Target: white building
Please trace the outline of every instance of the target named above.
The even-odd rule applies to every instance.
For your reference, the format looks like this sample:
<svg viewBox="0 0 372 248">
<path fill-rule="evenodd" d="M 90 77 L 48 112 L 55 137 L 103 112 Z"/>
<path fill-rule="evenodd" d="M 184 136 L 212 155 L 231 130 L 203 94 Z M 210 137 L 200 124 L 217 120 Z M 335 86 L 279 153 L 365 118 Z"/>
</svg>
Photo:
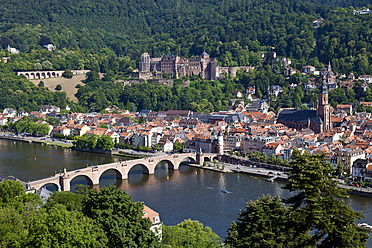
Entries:
<svg viewBox="0 0 372 248">
<path fill-rule="evenodd" d="M 162 238 L 162 222 L 160 219 L 159 213 L 158 213 L 150 208 L 148 206 L 144 205 L 143 214 L 143 218 L 147 218 L 151 221 L 152 225 L 151 224 L 150 230 L 155 233 L 156 236 L 159 237 L 160 241 Z"/>
<path fill-rule="evenodd" d="M 278 154 L 279 154 L 282 149 L 282 145 L 278 143 L 272 142 L 264 145 L 262 149 L 262 153 L 267 155 L 268 159 L 271 155 L 274 155 L 276 158 Z"/>
</svg>

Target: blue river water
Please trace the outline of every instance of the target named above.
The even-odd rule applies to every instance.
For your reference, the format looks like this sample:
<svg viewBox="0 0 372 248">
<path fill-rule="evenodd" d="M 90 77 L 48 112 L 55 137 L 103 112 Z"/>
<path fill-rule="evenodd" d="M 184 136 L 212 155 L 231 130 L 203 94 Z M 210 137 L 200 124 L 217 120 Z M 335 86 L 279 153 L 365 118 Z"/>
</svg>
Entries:
<svg viewBox="0 0 372 248">
<path fill-rule="evenodd" d="M 178 171 L 168 170 L 166 163 L 157 165 L 154 176 L 143 174 L 140 165 L 132 169 L 127 180 L 116 180 L 114 171 L 108 171 L 103 174 L 100 181 L 100 187 L 113 185 L 125 191 L 136 201 L 141 201 L 158 212 L 165 225 L 174 225 L 181 222 L 185 219 L 197 220 L 209 227 L 221 237 L 225 239 L 230 223 L 237 219 L 240 210 L 244 209 L 247 202 L 256 199 L 265 194 L 278 195 L 282 198 L 289 197 L 289 192 L 283 189 L 284 184 L 277 182 L 270 183 L 263 179 L 251 177 L 246 175 L 233 173 L 220 173 L 182 165 Z M 124 159 L 123 157 L 119 157 L 71 151 L 71 150 L 36 144 L 0 140 L 0 175 L 12 175 L 24 181 L 30 181 L 51 176 L 56 172 L 65 168 L 69 170 L 85 167 L 91 164 L 98 164 L 107 163 Z M 357 221 L 372 224 L 372 199 L 353 196 L 345 201 L 355 210 L 364 212 L 365 218 Z M 85 179 L 77 177 L 72 183 L 72 188 L 77 184 L 86 184 Z M 370 238 L 367 246 L 372 247 L 372 242 Z M 221 190 L 226 190 L 230 193 L 222 193 Z"/>
</svg>

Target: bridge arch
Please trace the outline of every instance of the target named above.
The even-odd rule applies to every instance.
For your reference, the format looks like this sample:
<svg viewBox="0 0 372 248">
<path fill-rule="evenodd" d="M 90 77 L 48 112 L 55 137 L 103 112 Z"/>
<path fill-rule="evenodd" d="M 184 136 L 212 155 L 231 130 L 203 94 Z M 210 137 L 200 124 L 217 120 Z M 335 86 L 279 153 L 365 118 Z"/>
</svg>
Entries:
<svg viewBox="0 0 372 248">
<path fill-rule="evenodd" d="M 183 163 L 189 163 L 196 164 L 197 162 L 198 161 L 194 158 L 190 156 L 188 156 L 181 159 L 182 160 L 175 161 L 176 163 L 176 169 L 179 169 L 179 166 Z"/>
<path fill-rule="evenodd" d="M 103 172 L 99 175 L 98 180 L 99 181 L 104 173 L 108 171 L 114 171 L 115 173 L 116 179 L 118 179 L 122 180 L 123 178 L 123 176 L 121 172 L 116 168 L 107 168 L 106 170 L 102 171 Z"/>
<path fill-rule="evenodd" d="M 169 169 L 175 170 L 176 169 L 175 166 L 174 162 L 170 161 L 172 160 L 167 159 L 163 159 L 159 161 L 156 165 L 154 169 L 156 169 L 159 165 L 159 164 L 163 162 L 167 162 L 168 168 Z"/>
<path fill-rule="evenodd" d="M 140 166 L 142 168 L 143 174 L 150 174 L 150 170 L 148 166 L 146 164 L 142 163 L 137 163 L 133 165 L 127 172 L 126 178 L 128 178 L 130 173 L 133 169 L 134 168 Z"/>
<path fill-rule="evenodd" d="M 60 185 L 54 182 L 48 182 L 42 185 L 38 188 L 34 189 L 37 191 L 41 190 L 43 187 L 47 187 L 47 185 L 51 185 L 55 186 L 56 190 L 57 191 L 61 189 Z"/>
<path fill-rule="evenodd" d="M 78 174 L 77 172 L 77 174 L 71 177 L 69 184 L 70 184 L 70 188 L 71 188 L 71 184 L 75 178 L 76 179 L 78 177 L 82 177 L 86 179 L 88 184 L 89 185 L 93 185 L 95 184 L 90 176 L 83 174 Z"/>
</svg>

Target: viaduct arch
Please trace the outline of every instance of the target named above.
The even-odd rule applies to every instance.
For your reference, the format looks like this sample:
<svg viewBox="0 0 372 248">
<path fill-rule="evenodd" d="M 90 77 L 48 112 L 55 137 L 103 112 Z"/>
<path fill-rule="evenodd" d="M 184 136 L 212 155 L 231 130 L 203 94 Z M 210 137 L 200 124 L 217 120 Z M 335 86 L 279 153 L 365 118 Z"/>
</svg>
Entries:
<svg viewBox="0 0 372 248">
<path fill-rule="evenodd" d="M 27 79 L 31 80 L 38 79 L 45 79 L 49 78 L 62 77 L 64 70 L 58 70 L 54 71 L 20 71 L 16 73 L 16 75 L 20 76 L 24 75 Z M 70 71 L 74 74 L 72 75 L 79 75 L 84 74 L 90 71 L 91 70 L 72 70 Z"/>
<path fill-rule="evenodd" d="M 162 156 L 123 161 L 93 166 L 88 167 L 71 171 L 64 169 L 64 173 L 58 173 L 51 177 L 30 182 L 26 184 L 26 188 L 38 190 L 46 184 L 55 184 L 59 190 L 70 191 L 71 180 L 79 176 L 83 176 L 87 179 L 89 184 L 95 185 L 99 185 L 99 181 L 102 174 L 109 170 L 114 170 L 116 173 L 116 177 L 120 179 L 127 179 L 130 171 L 135 165 L 142 165 L 144 174 L 154 174 L 155 169 L 158 164 L 163 161 L 167 161 L 169 169 L 178 170 L 181 163 L 188 160 L 201 166 L 205 160 L 212 161 L 218 154 L 207 154 L 185 153 L 183 154 L 173 154 Z"/>
</svg>

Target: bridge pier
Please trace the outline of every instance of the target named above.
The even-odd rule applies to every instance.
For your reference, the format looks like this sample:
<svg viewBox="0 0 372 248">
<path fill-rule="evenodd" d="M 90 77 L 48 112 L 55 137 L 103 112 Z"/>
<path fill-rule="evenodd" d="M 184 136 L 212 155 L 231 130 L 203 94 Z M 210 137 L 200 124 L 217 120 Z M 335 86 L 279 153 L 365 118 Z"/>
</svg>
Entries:
<svg viewBox="0 0 372 248">
<path fill-rule="evenodd" d="M 70 191 L 70 180 L 69 180 L 64 177 L 61 178 L 61 182 L 62 190 L 65 191 Z"/>
</svg>

